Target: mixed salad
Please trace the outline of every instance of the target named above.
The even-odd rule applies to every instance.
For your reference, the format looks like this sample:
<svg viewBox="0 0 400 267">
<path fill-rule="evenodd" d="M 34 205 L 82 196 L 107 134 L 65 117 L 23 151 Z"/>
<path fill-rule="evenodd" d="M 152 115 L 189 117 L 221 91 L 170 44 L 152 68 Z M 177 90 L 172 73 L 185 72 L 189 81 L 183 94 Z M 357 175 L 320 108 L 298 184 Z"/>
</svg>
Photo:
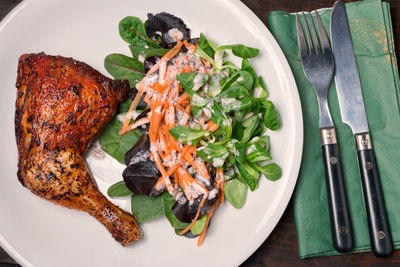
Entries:
<svg viewBox="0 0 400 267">
<path fill-rule="evenodd" d="M 118 114 L 107 127 L 99 139 L 102 149 L 120 162 L 127 166 L 123 173 L 123 180 L 111 186 L 108 191 L 109 197 L 130 195 L 132 212 L 140 223 L 162 216 L 166 216 L 177 234 L 192 237 L 199 236 L 198 245 L 202 244 L 211 218 L 218 206 L 226 200 L 236 208 L 241 208 L 245 202 L 248 188 L 252 191 L 257 188 L 261 174 L 273 181 L 281 177 L 282 172 L 279 166 L 270 160 L 268 131 L 280 129 L 279 116 L 272 102 L 267 100 L 268 92 L 261 76 L 257 76 L 248 59 L 258 56 L 260 50 L 239 44 L 218 46 L 202 34 L 197 38 L 191 38 L 191 33 L 182 20 L 170 14 L 164 12 L 154 15 L 148 13 L 148 20 L 143 23 L 139 18 L 130 16 L 120 21 L 119 30 L 122 39 L 128 43 L 132 55 L 112 54 L 105 57 L 105 68 L 114 78 L 129 80 L 132 90 L 130 99 L 120 105 Z M 228 60 L 229 54 L 242 59 L 240 68 Z"/>
</svg>

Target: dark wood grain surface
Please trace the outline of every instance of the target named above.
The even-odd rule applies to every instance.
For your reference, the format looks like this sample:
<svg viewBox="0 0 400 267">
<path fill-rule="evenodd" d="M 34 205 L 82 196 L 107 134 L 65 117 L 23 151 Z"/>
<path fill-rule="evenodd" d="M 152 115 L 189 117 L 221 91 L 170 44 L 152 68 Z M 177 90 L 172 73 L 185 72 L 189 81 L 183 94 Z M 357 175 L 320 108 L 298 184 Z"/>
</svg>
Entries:
<svg viewBox="0 0 400 267">
<path fill-rule="evenodd" d="M 315 258 L 303 260 L 298 257 L 297 240 L 292 204 L 289 204 L 279 223 L 272 233 L 256 252 L 247 259 L 242 265 L 243 267 L 252 266 L 264 267 L 265 266 L 329 266 L 400 266 L 400 250 L 394 251 L 390 257 L 383 259 L 375 257 L 372 253 L 365 253 Z M 276 10 L 283 10 L 291 12 L 313 10 L 319 8 L 332 6 L 335 0 L 241 0 L 267 25 L 267 18 L 269 11 Z M 400 0 L 389 0 L 391 6 L 391 10 L 396 51 L 398 62 L 400 53 Z M 0 0 L 0 20 L 15 6 L 21 1 L 19 0 Z M 4 250 L 0 248 L 0 267 L 16 267 L 18 265 Z"/>
</svg>

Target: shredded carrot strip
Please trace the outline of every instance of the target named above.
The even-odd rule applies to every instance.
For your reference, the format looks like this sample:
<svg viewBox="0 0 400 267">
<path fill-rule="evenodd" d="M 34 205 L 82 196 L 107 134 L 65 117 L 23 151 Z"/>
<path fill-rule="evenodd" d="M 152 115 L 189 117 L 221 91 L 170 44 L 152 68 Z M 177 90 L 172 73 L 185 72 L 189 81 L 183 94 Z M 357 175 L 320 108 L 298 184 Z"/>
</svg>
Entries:
<svg viewBox="0 0 400 267">
<path fill-rule="evenodd" d="M 210 220 L 213 215 L 215 210 L 219 204 L 220 202 L 219 198 L 216 203 L 211 210 L 207 214 L 205 226 L 199 237 L 198 241 L 197 246 L 201 246 L 203 244 L 205 237 L 206 231 L 207 231 Z"/>
<path fill-rule="evenodd" d="M 219 125 L 215 124 L 211 119 L 209 122 L 208 120 L 207 126 L 207 130 L 212 131 L 210 132 L 215 132 L 219 127 Z"/>
<path fill-rule="evenodd" d="M 189 103 L 189 96 L 186 92 L 182 94 L 177 101 L 177 104 L 182 105 L 184 104 L 182 103 Z"/>
<path fill-rule="evenodd" d="M 131 119 L 131 115 L 132 113 L 136 108 L 139 103 L 144 91 L 143 89 L 139 90 L 131 104 L 129 109 L 126 115 L 122 129 L 119 132 L 120 135 L 122 135 L 126 133 L 126 132 L 130 130 L 129 124 Z"/>
<path fill-rule="evenodd" d="M 197 44 L 196 46 L 187 42 L 187 40 L 184 40 L 183 43 L 185 47 L 193 53 L 195 52 Z"/>
<path fill-rule="evenodd" d="M 199 207 L 196 214 L 194 218 L 188 227 L 187 227 L 180 232 L 181 235 L 185 234 L 187 232 L 193 227 L 197 220 L 199 216 L 201 209 L 203 206 L 207 197 L 205 196 L 203 196 L 201 201 L 200 202 Z"/>
</svg>

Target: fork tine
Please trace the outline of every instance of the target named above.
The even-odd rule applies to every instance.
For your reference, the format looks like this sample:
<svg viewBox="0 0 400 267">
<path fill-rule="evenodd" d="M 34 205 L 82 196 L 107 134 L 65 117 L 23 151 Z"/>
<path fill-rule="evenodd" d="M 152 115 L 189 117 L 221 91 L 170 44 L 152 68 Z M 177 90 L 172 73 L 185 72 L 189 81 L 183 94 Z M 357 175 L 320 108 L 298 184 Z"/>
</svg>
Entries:
<svg viewBox="0 0 400 267">
<path fill-rule="evenodd" d="M 321 42 L 322 50 L 323 48 L 324 53 L 331 51 L 330 43 L 326 32 L 324 27 L 320 16 L 318 12 L 316 11 L 315 10 L 317 23 L 319 33 L 319 37 Z"/>
<path fill-rule="evenodd" d="M 307 48 L 304 36 L 304 34 L 300 20 L 298 14 L 296 14 L 296 29 L 297 33 L 298 45 L 300 52 L 301 56 L 306 55 L 307 53 Z"/>
<path fill-rule="evenodd" d="M 320 53 L 321 50 L 320 49 L 318 37 L 316 33 L 315 25 L 313 19 L 311 15 L 311 13 L 308 13 L 310 24 L 311 24 L 310 27 L 313 39 L 312 40 L 315 46 L 315 52 L 316 54 Z"/>
<path fill-rule="evenodd" d="M 307 44 L 308 42 L 309 53 L 312 54 L 312 50 L 314 49 L 313 42 L 311 41 L 311 37 L 308 29 L 309 27 L 308 28 L 308 23 L 304 12 L 302 12 L 303 19 L 304 23 L 304 29 L 306 34 Z"/>
</svg>

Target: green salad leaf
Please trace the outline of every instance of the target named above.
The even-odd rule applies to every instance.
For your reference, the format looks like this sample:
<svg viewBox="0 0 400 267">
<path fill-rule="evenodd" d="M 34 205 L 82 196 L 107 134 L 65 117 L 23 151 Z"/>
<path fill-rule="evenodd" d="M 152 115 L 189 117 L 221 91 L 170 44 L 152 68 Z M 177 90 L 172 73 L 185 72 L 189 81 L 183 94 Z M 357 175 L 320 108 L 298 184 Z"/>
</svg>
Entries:
<svg viewBox="0 0 400 267">
<path fill-rule="evenodd" d="M 144 25 L 140 19 L 136 17 L 131 16 L 127 16 L 119 22 L 119 32 L 122 39 L 128 43 L 135 46 L 139 46 L 144 48 L 147 46 L 155 47 L 159 47 L 159 45 L 147 36 Z"/>
<path fill-rule="evenodd" d="M 137 141 L 141 135 L 140 131 L 136 129 L 128 132 L 123 135 L 119 135 L 118 133 L 121 129 L 123 124 L 118 118 L 119 117 L 114 117 L 111 121 L 106 127 L 104 131 L 100 137 L 99 140 L 101 147 L 105 152 L 113 157 L 121 163 L 124 164 L 124 157 L 126 152 L 133 147 L 133 146 Z"/>
<path fill-rule="evenodd" d="M 190 145 L 197 145 L 198 142 L 200 138 L 209 133 L 207 130 L 198 130 L 183 126 L 179 125 L 170 129 L 169 131 L 174 138 L 179 142 Z"/>
<path fill-rule="evenodd" d="M 112 185 L 108 188 L 107 193 L 110 197 L 116 197 L 127 196 L 132 194 L 131 190 L 128 189 L 124 181 L 120 181 Z"/>
<path fill-rule="evenodd" d="M 262 173 L 268 180 L 275 181 L 281 178 L 282 174 L 282 170 L 281 170 L 280 166 L 275 163 L 271 163 L 261 166 L 259 165 L 255 165 L 256 169 Z"/>
<path fill-rule="evenodd" d="M 175 215 L 172 211 L 172 208 L 175 203 L 175 201 L 172 195 L 167 192 L 165 192 L 162 194 L 163 204 L 163 211 L 165 216 L 168 220 L 173 228 L 178 229 L 183 229 L 190 225 L 189 224 L 189 223 L 182 222 L 178 219 L 177 219 Z"/>
<path fill-rule="evenodd" d="M 163 216 L 164 214 L 162 199 L 161 195 L 154 198 L 149 197 L 146 195 L 139 194 L 131 196 L 131 209 L 136 219 L 139 223 L 143 223 Z"/>
<path fill-rule="evenodd" d="M 133 58 L 120 54 L 110 54 L 105 58 L 104 63 L 105 68 L 115 79 L 128 80 L 131 87 L 135 87 L 133 86 L 145 76 L 143 63 Z"/>
<path fill-rule="evenodd" d="M 227 200 L 232 206 L 238 209 L 242 208 L 246 200 L 248 188 L 244 183 L 237 179 L 233 179 L 225 184 L 224 189 L 224 193 Z"/>
</svg>

